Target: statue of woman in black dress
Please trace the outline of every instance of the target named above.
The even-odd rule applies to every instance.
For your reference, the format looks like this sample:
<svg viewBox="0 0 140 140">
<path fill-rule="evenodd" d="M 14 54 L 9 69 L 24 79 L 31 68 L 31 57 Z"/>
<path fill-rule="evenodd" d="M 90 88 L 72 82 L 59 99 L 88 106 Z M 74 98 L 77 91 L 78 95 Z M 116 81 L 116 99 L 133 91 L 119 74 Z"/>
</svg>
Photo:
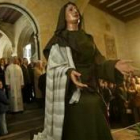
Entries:
<svg viewBox="0 0 140 140">
<path fill-rule="evenodd" d="M 36 140 L 113 140 L 108 123 L 105 116 L 106 112 L 106 107 L 104 102 L 100 95 L 98 88 L 98 80 L 99 78 L 107 80 L 116 83 L 121 83 L 123 80 L 123 75 L 133 71 L 133 68 L 129 65 L 127 61 L 123 60 L 106 60 L 104 56 L 102 56 L 95 44 L 92 36 L 88 34 L 83 30 L 81 25 L 82 21 L 82 17 L 76 5 L 72 2 L 68 2 L 67 4 L 63 6 L 60 12 L 59 18 L 56 30 L 53 37 L 49 42 L 44 50 L 44 54 L 48 61 L 47 74 L 46 97 L 45 122 L 44 131 L 33 139 Z"/>
</svg>

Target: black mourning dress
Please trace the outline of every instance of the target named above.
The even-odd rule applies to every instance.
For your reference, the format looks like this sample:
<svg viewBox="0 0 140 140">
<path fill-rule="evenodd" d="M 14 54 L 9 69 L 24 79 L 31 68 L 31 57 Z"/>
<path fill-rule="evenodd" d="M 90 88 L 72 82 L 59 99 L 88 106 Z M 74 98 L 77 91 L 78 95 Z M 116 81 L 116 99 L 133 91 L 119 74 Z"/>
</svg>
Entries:
<svg viewBox="0 0 140 140">
<path fill-rule="evenodd" d="M 75 85 L 70 81 L 68 82 L 68 86 L 65 101 L 65 116 L 63 130 L 63 136 L 62 140 L 113 140 L 108 123 L 105 116 L 105 105 L 97 90 L 98 89 L 97 78 L 106 78 L 104 79 L 115 81 L 114 73 L 115 69 L 114 70 L 114 65 L 117 61 L 107 61 L 102 63 L 103 60 L 101 55 L 98 51 L 92 40 L 91 36 L 87 35 L 83 30 L 78 30 L 80 31 L 65 31 L 66 36 L 67 34 L 67 38 L 71 47 L 73 60 L 75 64 L 76 70 L 82 74 L 81 78 L 82 82 L 89 85 L 89 88 L 85 88 L 81 90 L 81 95 L 80 99 L 78 103 L 70 104 L 69 103 L 70 97 L 71 99 L 72 94 L 75 89 Z M 76 43 L 75 49 L 72 45 L 73 41 L 75 45 Z M 101 66 L 97 65 L 101 60 Z M 69 74 L 71 72 L 68 72 L 68 76 Z"/>
</svg>

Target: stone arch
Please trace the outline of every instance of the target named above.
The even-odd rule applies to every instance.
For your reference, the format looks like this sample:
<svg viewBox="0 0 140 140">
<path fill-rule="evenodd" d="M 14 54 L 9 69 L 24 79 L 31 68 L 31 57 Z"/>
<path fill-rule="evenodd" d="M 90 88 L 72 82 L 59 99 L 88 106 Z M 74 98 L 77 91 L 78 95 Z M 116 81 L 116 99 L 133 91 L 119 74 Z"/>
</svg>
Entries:
<svg viewBox="0 0 140 140">
<path fill-rule="evenodd" d="M 4 37 L 5 35 L 5 39 L 8 40 L 9 43 L 7 45 L 7 43 L 3 45 L 6 47 L 2 48 L 1 47 L 1 52 L 0 57 L 2 55 L 4 57 L 10 57 L 11 53 L 13 52 L 12 45 L 12 41 L 10 37 L 4 32 L 6 31 L 1 30 L 0 31 L 3 35 Z"/>
<path fill-rule="evenodd" d="M 33 55 L 38 56 L 38 59 L 40 59 L 40 48 L 39 37 L 38 32 L 39 34 L 39 27 L 36 20 L 35 19 L 35 18 L 31 12 L 27 11 L 27 8 L 25 11 L 25 7 L 24 9 L 20 4 L 20 6 L 16 4 L 5 2 L 0 2 L 0 7 L 8 7 L 16 10 L 23 14 L 25 17 L 26 15 L 26 17 L 29 21 L 33 29 L 34 34 L 35 38 L 35 43 L 37 44 L 35 44 L 37 51 L 36 49 L 37 52 L 35 53 L 38 53 Z"/>
<path fill-rule="evenodd" d="M 33 30 L 29 27 L 27 27 L 23 29 L 19 37 L 18 48 L 17 47 L 19 56 L 22 56 L 23 52 L 22 54 L 23 50 L 23 46 L 24 48 L 28 43 L 30 40 L 30 36 L 31 38 L 32 34 L 34 34 Z"/>
<path fill-rule="evenodd" d="M 11 55 L 13 50 L 12 51 L 12 46 L 10 49 L 9 46 L 6 46 L 3 51 L 3 57 L 6 58 L 10 58 Z"/>
<path fill-rule="evenodd" d="M 13 34 L 12 36 L 12 31 L 10 31 L 10 26 L 7 31 L 7 26 L 4 26 L 5 23 L 1 22 L 0 21 L 0 26 L 1 24 L 0 29 L 4 35 L 6 35 L 11 42 L 13 47 L 14 46 L 15 46 L 14 41 Z"/>
</svg>

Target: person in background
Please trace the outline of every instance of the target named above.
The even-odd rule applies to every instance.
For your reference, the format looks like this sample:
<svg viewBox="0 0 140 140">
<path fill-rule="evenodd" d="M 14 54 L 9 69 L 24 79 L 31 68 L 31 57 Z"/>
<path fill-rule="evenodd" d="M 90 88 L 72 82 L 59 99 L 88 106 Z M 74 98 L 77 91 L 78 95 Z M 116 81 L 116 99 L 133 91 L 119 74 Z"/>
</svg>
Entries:
<svg viewBox="0 0 140 140">
<path fill-rule="evenodd" d="M 6 94 L 8 98 L 8 92 L 5 82 L 5 72 L 6 68 L 5 64 L 5 60 L 6 59 L 2 58 L 0 60 L 0 80 L 2 80 L 3 86 L 6 91 Z"/>
<path fill-rule="evenodd" d="M 23 107 L 23 102 L 22 93 L 21 91 L 24 84 L 23 74 L 22 71 L 21 67 L 17 64 L 18 62 L 17 57 L 15 56 L 11 58 L 11 64 L 7 66 L 5 74 L 7 89 L 8 87 L 8 94 L 10 105 L 10 111 L 14 113 L 16 112 L 20 112 L 24 110 Z"/>
<path fill-rule="evenodd" d="M 99 78 L 116 83 L 121 83 L 123 80 L 123 74 L 127 74 L 134 69 L 129 65 L 128 66 L 128 61 L 122 60 L 106 60 L 101 54 L 95 45 L 93 37 L 85 32 L 81 27 L 82 22 L 82 18 L 76 4 L 69 2 L 63 6 L 60 13 L 56 30 L 52 38 L 47 45 L 44 51 L 44 56 L 48 59 L 47 68 L 47 76 L 46 95 L 45 118 L 45 124 L 43 132 L 38 134 L 34 136 L 34 140 L 87 140 L 113 140 L 110 129 L 105 117 L 105 105 L 103 101 L 99 95 L 98 89 L 98 80 Z"/>
<path fill-rule="evenodd" d="M 0 136 L 3 135 L 8 134 L 7 126 L 6 119 L 6 113 L 8 110 L 8 106 L 9 102 L 6 95 L 5 90 L 4 91 L 2 80 L 0 80 Z"/>
<path fill-rule="evenodd" d="M 4 88 L 5 86 L 5 62 L 4 58 L 1 58 L 0 61 L 0 79 L 2 80 Z"/>
<path fill-rule="evenodd" d="M 7 67 L 11 62 L 10 63 L 10 58 L 5 58 L 5 70 Z"/>
<path fill-rule="evenodd" d="M 118 103 L 118 111 L 117 116 L 118 114 L 120 118 L 120 122 L 123 127 L 126 127 L 133 124 L 134 122 L 133 111 L 132 109 L 130 96 L 128 92 L 128 90 L 126 86 L 126 82 L 124 80 L 123 84 L 117 85 L 116 89 L 116 93 L 118 97 L 117 99 Z"/>
<path fill-rule="evenodd" d="M 35 65 L 34 70 L 34 78 L 35 92 L 35 96 L 36 102 L 37 102 L 39 107 L 42 108 L 43 106 L 42 105 L 43 97 L 41 91 L 38 86 L 39 78 L 43 73 L 42 61 L 40 60 L 38 60 Z"/>
<path fill-rule="evenodd" d="M 32 90 L 31 81 L 29 73 L 29 70 L 27 66 L 28 66 L 28 59 L 27 58 L 23 58 L 23 62 L 21 66 L 21 67 L 23 74 L 24 81 L 24 85 L 22 89 L 23 99 L 24 103 L 30 103 L 33 97 L 32 96 Z"/>
<path fill-rule="evenodd" d="M 101 80 L 100 83 L 100 92 L 103 100 L 106 106 L 106 117 L 108 122 L 109 122 L 110 112 L 110 103 L 112 96 L 110 89 L 108 87 L 108 82 L 103 80 Z"/>
<path fill-rule="evenodd" d="M 34 76 L 34 71 L 35 63 L 33 59 L 34 58 L 31 58 L 31 62 L 28 64 L 27 69 L 28 67 L 29 76 L 31 81 L 31 85 L 29 86 L 31 86 L 32 94 L 32 102 L 35 98 L 35 89 Z"/>
<path fill-rule="evenodd" d="M 133 111 L 135 123 L 136 123 L 140 122 L 140 110 L 139 105 L 140 105 L 139 101 L 139 97 L 137 96 L 139 96 L 138 91 L 138 86 L 137 86 L 135 77 L 131 76 L 129 85 L 128 89 L 128 93 L 131 99 L 131 104 L 133 108 Z"/>
<path fill-rule="evenodd" d="M 38 82 L 38 88 L 39 88 L 41 92 L 43 97 L 42 106 L 45 107 L 45 100 L 46 86 L 46 72 L 41 75 L 40 76 Z M 45 66 L 45 69 L 47 69 L 47 66 Z"/>
</svg>

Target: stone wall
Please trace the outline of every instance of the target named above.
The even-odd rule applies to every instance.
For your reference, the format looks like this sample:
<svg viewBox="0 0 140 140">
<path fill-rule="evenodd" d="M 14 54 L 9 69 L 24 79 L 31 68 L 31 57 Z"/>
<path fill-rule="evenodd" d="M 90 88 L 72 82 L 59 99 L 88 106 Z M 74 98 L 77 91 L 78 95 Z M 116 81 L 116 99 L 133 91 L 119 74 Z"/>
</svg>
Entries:
<svg viewBox="0 0 140 140">
<path fill-rule="evenodd" d="M 127 41 L 127 45 L 125 47 L 126 50 L 129 50 L 129 55 L 130 55 L 132 60 L 134 61 L 134 65 L 136 65 L 139 69 L 140 65 L 140 18 L 136 19 L 127 23 L 126 26 L 126 31 L 127 31 L 125 36 L 126 36 Z"/>
<path fill-rule="evenodd" d="M 88 5 L 85 10 L 84 15 L 84 27 L 86 31 L 93 35 L 95 42 L 99 49 L 102 53 L 102 54 L 106 56 L 107 55 L 106 52 L 105 39 L 105 35 L 107 35 L 114 39 L 115 46 L 116 48 L 117 58 L 120 58 L 127 57 L 128 52 L 127 51 L 126 49 L 125 54 L 123 53 L 125 49 L 125 42 L 126 44 L 125 35 L 125 23 L 124 23 L 119 20 L 114 18 L 106 13 L 105 13 L 90 5 Z"/>
</svg>

